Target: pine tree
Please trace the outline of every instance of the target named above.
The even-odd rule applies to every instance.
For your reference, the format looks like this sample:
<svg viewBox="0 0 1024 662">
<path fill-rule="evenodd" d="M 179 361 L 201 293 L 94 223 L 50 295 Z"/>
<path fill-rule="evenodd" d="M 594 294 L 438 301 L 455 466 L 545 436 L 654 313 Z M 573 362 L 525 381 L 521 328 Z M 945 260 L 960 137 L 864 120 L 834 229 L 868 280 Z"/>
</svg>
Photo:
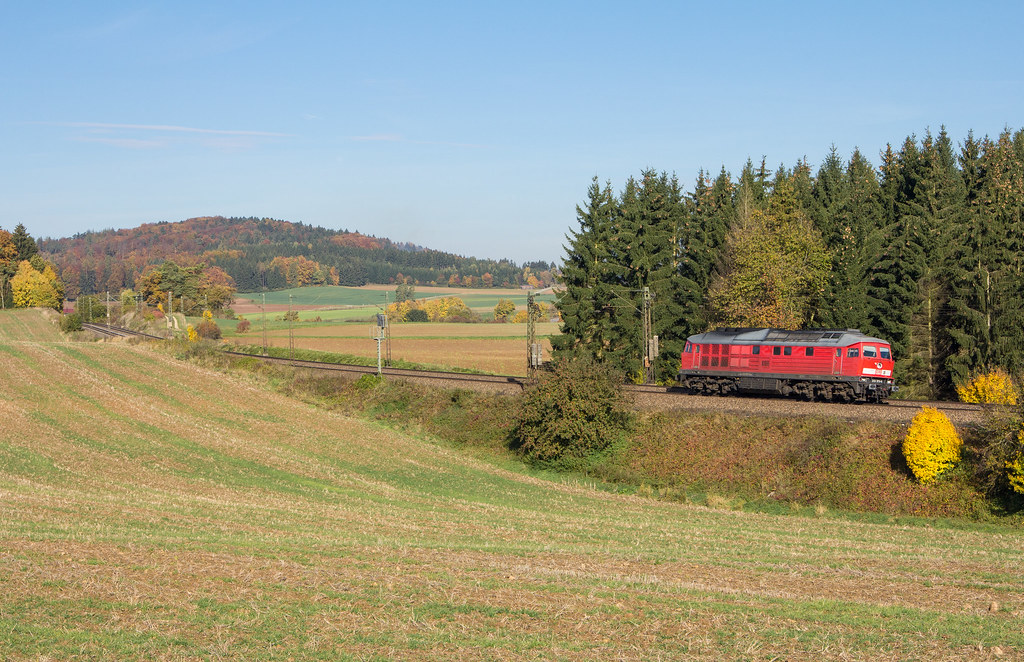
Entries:
<svg viewBox="0 0 1024 662">
<path fill-rule="evenodd" d="M 949 294 L 948 281 L 950 253 L 954 231 L 963 212 L 963 183 L 956 165 L 956 160 L 946 131 L 943 127 L 935 140 L 928 131 L 923 139 L 913 188 L 901 209 L 911 225 L 919 229 L 921 246 L 924 256 L 923 269 L 918 281 L 918 302 L 910 321 L 911 338 L 910 353 L 915 372 L 910 378 L 925 383 L 932 394 L 949 393 L 951 386 L 944 364 L 950 350 L 950 342 L 945 329 Z"/>
<path fill-rule="evenodd" d="M 689 332 L 690 314 L 700 297 L 693 284 L 682 277 L 682 239 L 688 219 L 683 194 L 677 178 L 648 171 L 644 176 L 643 207 L 651 231 L 647 235 L 647 250 L 651 256 L 646 277 L 647 287 L 651 296 L 652 322 L 652 336 L 658 338 L 658 353 L 653 375 L 647 375 L 649 381 L 674 377 Z"/>
<path fill-rule="evenodd" d="M 38 248 L 34 239 L 28 233 L 24 225 L 19 223 L 15 228 L 12 238 L 17 252 L 14 260 L 18 262 L 29 260 L 38 253 Z"/>
<path fill-rule="evenodd" d="M 1008 130 L 1002 133 L 994 144 L 986 145 L 984 158 L 986 179 L 985 194 L 985 212 L 1004 238 L 993 269 L 996 282 L 993 287 L 994 307 L 992 363 L 1014 374 L 1020 374 L 1024 368 L 1024 286 L 1024 220 L 1024 130 L 1012 135 Z"/>
<path fill-rule="evenodd" d="M 909 364 L 908 354 L 911 340 L 909 318 L 917 309 L 918 300 L 917 283 L 925 271 L 925 257 L 920 228 L 916 226 L 914 217 L 904 216 L 899 211 L 913 189 L 914 174 L 919 156 L 914 138 L 907 138 L 900 153 L 894 152 L 890 144 L 882 154 L 882 177 L 881 188 L 883 231 L 879 257 L 871 269 L 868 290 L 870 327 L 891 343 L 897 363 L 897 381 L 903 382 L 902 376 Z"/>
<path fill-rule="evenodd" d="M 850 243 L 850 232 L 845 231 L 840 218 L 847 203 L 848 183 L 843 170 L 843 165 L 834 144 L 816 175 L 812 189 L 813 204 L 806 211 L 820 233 L 833 256 L 833 264 L 823 298 L 824 302 L 819 316 L 822 326 L 831 327 L 844 326 L 846 303 L 843 299 L 849 294 L 848 269 L 851 250 L 855 249 Z"/>
<path fill-rule="evenodd" d="M 958 225 L 951 255 L 951 314 L 948 328 L 952 346 L 946 365 L 954 383 L 966 383 L 974 369 L 992 367 L 994 346 L 993 339 L 994 292 L 993 273 L 1005 262 L 999 255 L 1005 245 L 1005 228 L 997 227 L 995 220 L 986 213 L 984 203 L 986 194 L 982 146 L 970 132 L 960 150 L 959 161 L 964 187 L 964 212 Z"/>
<path fill-rule="evenodd" d="M 842 328 L 855 328 L 871 332 L 868 297 L 869 271 L 880 253 L 882 232 L 882 213 L 881 192 L 875 170 L 859 151 L 855 150 L 844 172 L 844 190 L 835 219 L 838 229 L 836 244 L 829 247 L 833 254 L 833 262 L 831 299 L 826 308 L 828 319 L 823 318 L 824 325 Z"/>
<path fill-rule="evenodd" d="M 807 210 L 810 217 L 828 245 L 833 248 L 839 243 L 842 232 L 839 216 L 847 203 L 849 183 L 844 172 L 844 165 L 834 144 L 818 172 L 812 188 L 812 193 L 815 203 L 814 207 Z"/>
<path fill-rule="evenodd" d="M 603 357 L 609 345 L 610 314 L 606 306 L 610 233 L 619 213 L 610 182 L 603 189 L 595 176 L 589 188 L 586 207 L 576 206 L 579 229 L 566 236 L 568 244 L 563 246 L 566 254 L 561 276 L 564 288 L 558 295 L 557 304 L 562 322 L 562 334 L 551 339 L 556 354 L 580 352 L 599 358 Z"/>
</svg>

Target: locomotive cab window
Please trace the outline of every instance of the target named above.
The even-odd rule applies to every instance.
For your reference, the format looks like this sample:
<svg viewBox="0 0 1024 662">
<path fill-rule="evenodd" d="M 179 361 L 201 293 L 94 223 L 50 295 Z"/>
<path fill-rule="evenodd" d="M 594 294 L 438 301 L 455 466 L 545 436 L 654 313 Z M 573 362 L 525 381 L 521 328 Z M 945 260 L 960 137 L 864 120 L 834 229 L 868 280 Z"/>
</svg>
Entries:
<svg viewBox="0 0 1024 662">
<path fill-rule="evenodd" d="M 872 346 L 865 346 L 864 349 L 864 354 L 863 354 L 865 358 L 875 358 L 877 355 L 877 351 L 876 347 Z"/>
<path fill-rule="evenodd" d="M 684 353 L 692 353 L 692 346 L 690 342 L 687 342 L 685 346 Z"/>
<path fill-rule="evenodd" d="M 882 359 L 891 360 L 890 348 L 886 346 L 880 346 L 880 356 Z"/>
<path fill-rule="evenodd" d="M 859 357 L 859 349 L 860 348 L 852 347 L 848 349 L 847 354 L 848 357 Z"/>
</svg>

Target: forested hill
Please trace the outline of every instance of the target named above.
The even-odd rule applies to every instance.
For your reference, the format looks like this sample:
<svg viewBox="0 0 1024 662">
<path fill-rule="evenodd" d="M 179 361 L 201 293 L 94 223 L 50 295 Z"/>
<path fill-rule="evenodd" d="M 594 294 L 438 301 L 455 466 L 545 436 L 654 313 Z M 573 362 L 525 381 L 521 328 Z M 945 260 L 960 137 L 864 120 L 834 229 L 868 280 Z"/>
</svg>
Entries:
<svg viewBox="0 0 1024 662">
<path fill-rule="evenodd" d="M 391 283 L 403 278 L 412 283 L 473 287 L 539 285 L 550 284 L 552 266 L 540 261 L 520 266 L 511 261 L 469 258 L 361 234 L 266 218 L 201 217 L 183 221 L 146 224 L 136 228 L 83 233 L 70 238 L 38 240 L 40 251 L 57 266 L 71 296 L 132 288 L 145 268 L 169 259 L 183 265 L 202 264 L 219 267 L 232 277 L 239 291 L 252 291 L 318 284 L 362 285 L 368 283 Z"/>
</svg>

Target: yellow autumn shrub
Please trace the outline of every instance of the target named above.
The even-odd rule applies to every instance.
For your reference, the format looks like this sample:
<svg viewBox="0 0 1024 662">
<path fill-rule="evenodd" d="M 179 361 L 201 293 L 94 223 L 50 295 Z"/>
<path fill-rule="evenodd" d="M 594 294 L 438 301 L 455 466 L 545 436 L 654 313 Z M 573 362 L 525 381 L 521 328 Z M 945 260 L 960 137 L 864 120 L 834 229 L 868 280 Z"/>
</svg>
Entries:
<svg viewBox="0 0 1024 662">
<path fill-rule="evenodd" d="M 1016 453 L 1013 460 L 1006 462 L 1007 478 L 1011 488 L 1017 493 L 1024 494 L 1024 449 Z M 1018 448 L 1024 448 L 1024 427 L 1017 434 Z"/>
<path fill-rule="evenodd" d="M 922 483 L 927 483 L 959 462 L 963 443 L 955 428 L 946 416 L 936 409 L 925 406 L 913 419 L 903 443 L 902 448 L 907 464 L 917 479 Z"/>
<path fill-rule="evenodd" d="M 1019 401 L 1016 387 L 1011 377 L 1001 369 L 997 368 L 978 375 L 964 384 L 956 387 L 957 393 L 960 401 L 968 403 L 984 403 L 1014 405 Z"/>
</svg>

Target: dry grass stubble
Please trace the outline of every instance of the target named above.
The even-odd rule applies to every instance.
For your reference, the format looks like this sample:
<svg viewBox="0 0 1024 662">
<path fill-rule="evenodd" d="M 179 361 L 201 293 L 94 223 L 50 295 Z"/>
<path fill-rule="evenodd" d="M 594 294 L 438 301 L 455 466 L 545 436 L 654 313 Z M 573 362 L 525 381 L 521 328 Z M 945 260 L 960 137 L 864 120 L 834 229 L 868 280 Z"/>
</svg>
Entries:
<svg viewBox="0 0 1024 662">
<path fill-rule="evenodd" d="M 397 657 L 408 659 L 587 659 L 718 658 L 985 659 L 996 644 L 1020 652 L 1024 585 L 1018 567 L 1024 546 L 1018 532 L 991 533 L 735 513 L 605 494 L 577 484 L 559 484 L 492 467 L 445 448 L 283 398 L 244 379 L 204 370 L 147 349 L 110 344 L 71 346 L 21 342 L 16 355 L 0 350 L 5 367 L 0 380 L 0 615 L 0 647 L 13 659 L 100 657 L 186 658 Z M 993 599 L 1004 607 L 990 614 Z"/>
</svg>

